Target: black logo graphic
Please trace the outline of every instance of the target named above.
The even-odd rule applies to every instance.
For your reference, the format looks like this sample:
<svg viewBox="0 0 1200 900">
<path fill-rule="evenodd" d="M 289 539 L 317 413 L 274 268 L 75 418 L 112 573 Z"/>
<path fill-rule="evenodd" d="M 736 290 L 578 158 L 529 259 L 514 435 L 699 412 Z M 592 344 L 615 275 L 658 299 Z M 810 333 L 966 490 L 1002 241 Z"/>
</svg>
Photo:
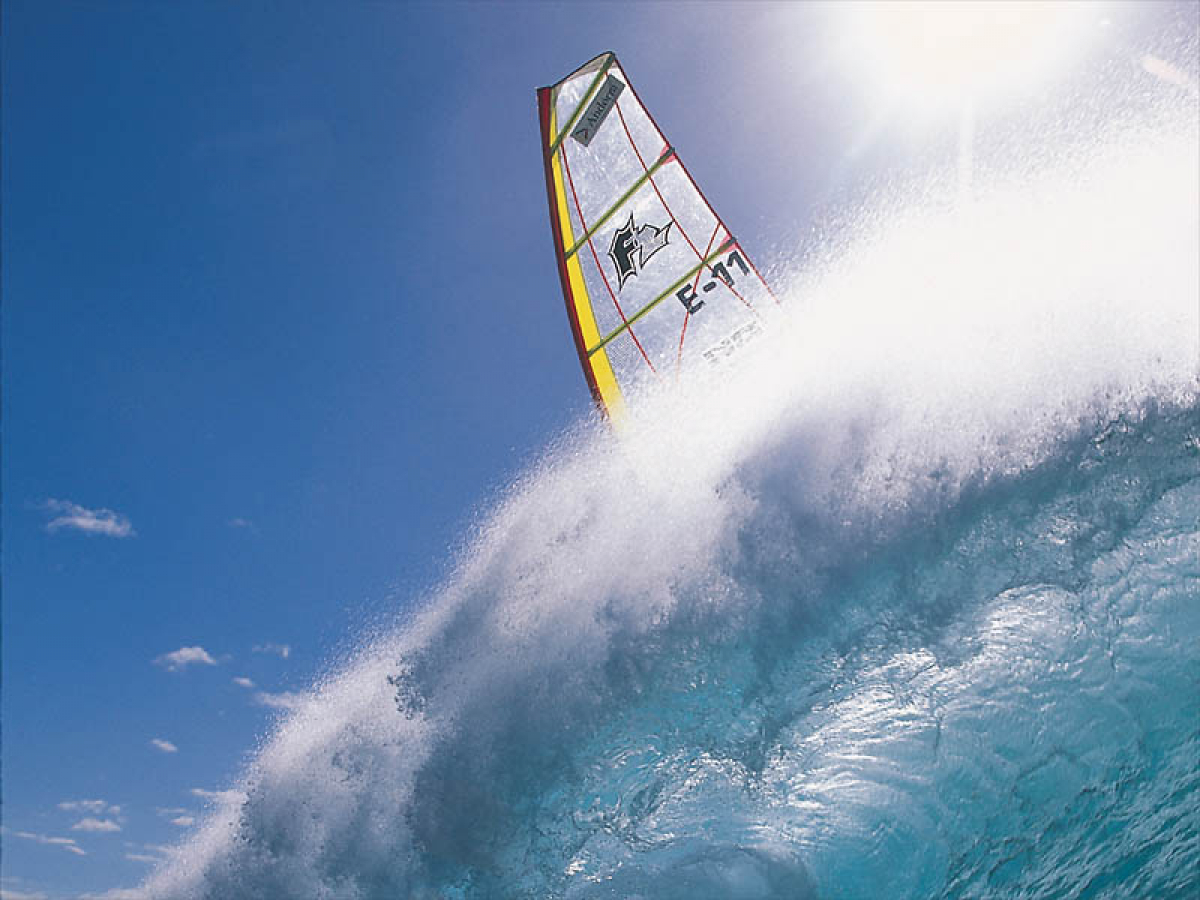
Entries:
<svg viewBox="0 0 1200 900">
<path fill-rule="evenodd" d="M 639 274 L 650 259 L 669 242 L 669 232 L 672 222 L 660 227 L 647 224 L 638 227 L 631 212 L 628 222 L 614 233 L 608 253 L 613 262 L 618 274 L 618 290 L 620 290 L 629 276 Z"/>
</svg>

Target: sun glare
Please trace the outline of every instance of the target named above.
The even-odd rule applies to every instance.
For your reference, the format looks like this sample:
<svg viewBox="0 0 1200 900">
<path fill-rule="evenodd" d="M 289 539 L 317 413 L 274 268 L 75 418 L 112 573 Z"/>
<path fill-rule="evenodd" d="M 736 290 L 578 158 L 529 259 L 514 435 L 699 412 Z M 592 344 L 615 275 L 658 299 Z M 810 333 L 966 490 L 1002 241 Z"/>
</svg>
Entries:
<svg viewBox="0 0 1200 900">
<path fill-rule="evenodd" d="M 1080 45 L 1091 3 L 1048 0 L 974 0 L 970 2 L 892 2 L 854 3 L 847 7 L 853 64 L 882 83 L 883 90 L 892 99 L 927 112 L 956 106 L 998 93 L 1031 88 L 1045 78 Z"/>
</svg>

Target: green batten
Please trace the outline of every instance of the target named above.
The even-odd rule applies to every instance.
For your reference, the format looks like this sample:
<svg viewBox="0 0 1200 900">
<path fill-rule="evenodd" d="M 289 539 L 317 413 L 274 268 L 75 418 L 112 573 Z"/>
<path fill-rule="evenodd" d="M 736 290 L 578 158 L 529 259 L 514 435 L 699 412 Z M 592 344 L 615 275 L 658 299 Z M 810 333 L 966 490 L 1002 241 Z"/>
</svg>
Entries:
<svg viewBox="0 0 1200 900">
<path fill-rule="evenodd" d="M 673 156 L 673 149 L 668 146 L 660 158 L 609 208 L 565 254 L 568 259 L 591 239 L 594 235 L 638 189 L 648 182 L 653 175 Z"/>
<path fill-rule="evenodd" d="M 720 255 L 737 243 L 731 236 L 716 250 L 687 272 L 662 293 L 613 331 L 604 337 L 594 346 L 588 349 L 587 354 L 591 356 L 603 348 L 614 339 L 623 333 L 665 299 L 674 293 L 692 277 Z"/>
<path fill-rule="evenodd" d="M 610 53 L 591 84 L 586 91 L 566 125 L 554 140 L 549 148 L 548 153 L 552 155 L 556 152 L 559 146 L 574 127 L 577 121 L 599 87 L 608 71 L 615 62 L 615 56 Z"/>
</svg>

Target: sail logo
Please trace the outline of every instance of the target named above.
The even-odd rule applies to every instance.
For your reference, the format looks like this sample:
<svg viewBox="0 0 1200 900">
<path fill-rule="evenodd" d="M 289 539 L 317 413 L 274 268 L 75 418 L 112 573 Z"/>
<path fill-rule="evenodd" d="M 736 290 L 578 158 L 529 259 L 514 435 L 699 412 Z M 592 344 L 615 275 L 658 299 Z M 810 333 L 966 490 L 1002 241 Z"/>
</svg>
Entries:
<svg viewBox="0 0 1200 900">
<path fill-rule="evenodd" d="M 630 276 L 639 274 L 651 258 L 669 243 L 669 231 L 672 221 L 660 227 L 649 224 L 637 225 L 631 212 L 627 223 L 613 234 L 608 254 L 616 269 L 618 276 L 618 290 L 622 289 L 625 282 Z"/>
<path fill-rule="evenodd" d="M 582 145 L 587 147 L 604 121 L 616 104 L 618 98 L 624 88 L 624 83 L 610 74 L 601 88 L 584 113 L 579 125 L 573 130 L 571 136 Z"/>
</svg>

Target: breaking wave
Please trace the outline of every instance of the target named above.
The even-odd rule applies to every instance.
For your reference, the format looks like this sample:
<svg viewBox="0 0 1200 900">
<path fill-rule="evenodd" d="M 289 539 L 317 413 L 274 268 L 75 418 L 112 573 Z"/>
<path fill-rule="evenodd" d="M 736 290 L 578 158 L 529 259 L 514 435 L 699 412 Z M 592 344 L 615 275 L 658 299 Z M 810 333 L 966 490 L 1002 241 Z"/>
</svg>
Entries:
<svg viewBox="0 0 1200 900">
<path fill-rule="evenodd" d="M 648 402 L 620 438 L 593 422 L 562 438 L 481 521 L 448 582 L 402 625 L 368 643 L 285 716 L 230 796 L 135 895 L 158 898 L 682 898 L 1181 897 L 1200 890 L 1200 290 L 1196 130 L 1191 112 L 1184 128 L 1127 129 L 1095 152 L 980 188 L 973 205 L 948 211 L 934 196 L 867 219 L 854 243 L 810 266 L 787 300 L 788 318 L 734 371 Z"/>
</svg>

